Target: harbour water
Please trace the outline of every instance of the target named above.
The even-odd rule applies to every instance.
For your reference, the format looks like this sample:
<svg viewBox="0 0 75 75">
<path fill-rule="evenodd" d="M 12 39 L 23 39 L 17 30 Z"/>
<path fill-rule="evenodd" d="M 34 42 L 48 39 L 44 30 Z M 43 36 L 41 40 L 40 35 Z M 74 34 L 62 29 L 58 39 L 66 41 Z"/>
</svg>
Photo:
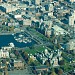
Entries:
<svg viewBox="0 0 75 75">
<path fill-rule="evenodd" d="M 23 43 L 25 42 L 17 42 L 14 38 L 15 35 L 0 35 L 0 48 L 5 46 L 9 46 L 7 45 L 12 42 L 13 44 L 14 42 L 15 47 L 19 47 L 19 48 L 32 46 L 33 45 L 37 43 L 35 41 L 31 39 L 31 42 Z M 17 35 L 17 34 L 16 33 L 16 35 Z M 26 35 L 25 34 L 25 36 L 26 36 Z"/>
</svg>

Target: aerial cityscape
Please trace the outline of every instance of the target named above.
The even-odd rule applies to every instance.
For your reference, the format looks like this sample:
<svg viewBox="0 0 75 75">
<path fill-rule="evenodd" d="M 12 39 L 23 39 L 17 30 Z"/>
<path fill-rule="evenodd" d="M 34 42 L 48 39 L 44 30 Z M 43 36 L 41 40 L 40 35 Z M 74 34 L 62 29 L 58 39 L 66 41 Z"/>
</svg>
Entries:
<svg viewBox="0 0 75 75">
<path fill-rule="evenodd" d="M 75 0 L 0 0 L 0 75 L 75 75 Z"/>
</svg>

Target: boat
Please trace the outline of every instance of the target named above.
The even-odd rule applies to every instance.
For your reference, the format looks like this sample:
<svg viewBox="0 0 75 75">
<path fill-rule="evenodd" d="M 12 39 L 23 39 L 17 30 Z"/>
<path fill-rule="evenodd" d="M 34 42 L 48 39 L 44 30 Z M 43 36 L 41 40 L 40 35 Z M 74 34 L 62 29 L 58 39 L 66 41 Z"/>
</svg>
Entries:
<svg viewBox="0 0 75 75">
<path fill-rule="evenodd" d="M 30 43 L 31 41 L 31 39 L 26 40 Z"/>
<path fill-rule="evenodd" d="M 24 36 L 20 34 L 19 37 L 23 37 Z"/>
<path fill-rule="evenodd" d="M 16 41 L 19 41 L 17 40 L 19 39 L 15 38 Z"/>
<path fill-rule="evenodd" d="M 24 39 L 23 43 L 27 43 Z"/>
<path fill-rule="evenodd" d="M 14 35 L 14 34 L 15 33 L 11 34 Z"/>
<path fill-rule="evenodd" d="M 16 36 L 13 38 L 16 39 Z"/>
<path fill-rule="evenodd" d="M 21 40 L 17 41 L 21 43 L 23 41 Z"/>
</svg>

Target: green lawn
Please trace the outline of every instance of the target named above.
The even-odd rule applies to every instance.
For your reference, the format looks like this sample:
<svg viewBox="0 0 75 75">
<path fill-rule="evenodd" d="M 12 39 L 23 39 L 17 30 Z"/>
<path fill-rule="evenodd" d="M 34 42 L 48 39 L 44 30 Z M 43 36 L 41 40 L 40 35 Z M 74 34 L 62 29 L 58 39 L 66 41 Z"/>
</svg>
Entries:
<svg viewBox="0 0 75 75">
<path fill-rule="evenodd" d="M 1 75 L 2 75 L 1 71 L 0 74 Z"/>
<path fill-rule="evenodd" d="M 47 40 L 49 39 L 42 34 L 38 32 L 34 29 L 31 29 L 31 32 L 33 32 L 33 34 L 38 36 L 43 39 Z M 34 32 L 35 32 L 35 33 L 34 34 Z"/>
<path fill-rule="evenodd" d="M 29 54 L 33 54 L 34 56 L 35 53 L 44 51 L 46 48 L 47 47 L 40 46 L 40 47 L 28 48 L 25 49 L 25 51 Z"/>
</svg>

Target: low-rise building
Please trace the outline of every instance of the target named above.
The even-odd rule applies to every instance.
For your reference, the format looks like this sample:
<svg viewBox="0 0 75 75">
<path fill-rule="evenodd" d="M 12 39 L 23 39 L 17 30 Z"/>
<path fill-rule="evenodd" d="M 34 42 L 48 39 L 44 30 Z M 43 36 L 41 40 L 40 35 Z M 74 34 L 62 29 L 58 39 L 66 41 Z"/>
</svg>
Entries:
<svg viewBox="0 0 75 75">
<path fill-rule="evenodd" d="M 14 60 L 13 64 L 14 68 L 18 68 L 16 69 L 20 68 L 24 68 L 24 62 L 20 60 Z"/>
<path fill-rule="evenodd" d="M 44 65 L 40 66 L 37 66 L 33 68 L 37 71 L 48 71 L 48 66 Z"/>
<path fill-rule="evenodd" d="M 55 57 L 51 60 L 53 61 L 52 65 L 53 63 L 53 67 L 58 66 L 58 61 L 57 57 Z"/>
<path fill-rule="evenodd" d="M 23 21 L 23 25 L 30 26 L 31 26 L 31 20 L 29 19 L 24 19 Z"/>
<path fill-rule="evenodd" d="M 51 28 L 54 30 L 54 34 L 57 35 L 64 35 L 69 34 L 67 31 L 60 27 L 56 25 L 55 25 Z"/>
<path fill-rule="evenodd" d="M 75 50 L 75 39 L 71 39 L 66 45 L 66 49 L 69 50 Z"/>
<path fill-rule="evenodd" d="M 8 13 L 14 11 L 18 9 L 18 8 L 10 4 L 9 4 L 4 3 L 0 5 L 0 9 L 4 12 Z"/>
<path fill-rule="evenodd" d="M 0 52 L 0 58 L 9 58 L 9 52 L 1 49 Z"/>
</svg>

